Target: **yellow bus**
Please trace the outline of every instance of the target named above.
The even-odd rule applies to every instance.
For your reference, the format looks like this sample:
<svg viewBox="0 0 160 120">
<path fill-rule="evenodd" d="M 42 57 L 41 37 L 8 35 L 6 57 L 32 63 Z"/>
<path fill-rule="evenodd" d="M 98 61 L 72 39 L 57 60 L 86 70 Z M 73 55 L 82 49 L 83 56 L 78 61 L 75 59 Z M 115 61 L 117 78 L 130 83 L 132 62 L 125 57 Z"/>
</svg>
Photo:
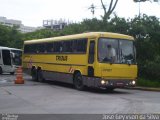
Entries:
<svg viewBox="0 0 160 120">
<path fill-rule="evenodd" d="M 116 33 L 104 32 L 89 32 L 87 33 L 78 34 L 72 35 L 64 36 L 49 38 L 33 40 L 29 40 L 24 42 L 23 67 L 25 71 L 31 75 L 33 80 L 36 80 L 42 82 L 46 80 L 51 80 L 64 82 L 74 84 L 75 88 L 79 90 L 83 90 L 85 86 L 91 87 L 102 88 L 109 90 L 112 90 L 116 88 L 123 87 L 130 87 L 135 86 L 137 77 L 136 51 L 134 44 L 134 38 L 130 36 Z"/>
</svg>

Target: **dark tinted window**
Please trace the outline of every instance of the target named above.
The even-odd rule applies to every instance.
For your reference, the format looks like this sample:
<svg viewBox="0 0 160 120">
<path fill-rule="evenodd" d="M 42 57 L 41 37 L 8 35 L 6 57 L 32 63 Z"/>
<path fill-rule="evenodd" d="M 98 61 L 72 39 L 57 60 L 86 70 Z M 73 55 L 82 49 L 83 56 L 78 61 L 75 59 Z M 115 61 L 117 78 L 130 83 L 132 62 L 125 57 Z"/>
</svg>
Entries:
<svg viewBox="0 0 160 120">
<path fill-rule="evenodd" d="M 55 53 L 53 52 L 60 53 L 84 53 L 86 52 L 87 44 L 87 39 L 81 39 L 79 40 L 74 40 L 62 41 L 58 41 L 51 43 L 43 43 L 39 44 L 25 45 L 24 48 L 24 53 L 53 53 L 51 52 Z"/>
<path fill-rule="evenodd" d="M 63 44 L 63 52 L 69 52 L 67 53 L 72 52 L 73 52 L 73 41 L 64 41 Z"/>
<path fill-rule="evenodd" d="M 37 51 L 35 52 L 40 53 L 44 53 L 45 51 L 45 43 L 41 43 L 43 44 L 35 44 L 35 47 Z"/>
<path fill-rule="evenodd" d="M 52 52 L 62 52 L 63 48 L 62 47 L 62 42 L 56 42 L 52 43 L 54 44 L 54 51 Z"/>
<path fill-rule="evenodd" d="M 46 52 L 48 53 L 53 52 L 54 48 L 53 43 L 46 43 Z"/>
<path fill-rule="evenodd" d="M 10 51 L 8 50 L 2 50 L 3 60 L 3 64 L 6 65 L 11 65 L 11 58 Z"/>
<path fill-rule="evenodd" d="M 82 53 L 86 52 L 87 43 L 87 39 L 82 39 L 80 40 L 74 40 L 73 43 L 73 52 L 76 52 L 74 53 L 78 52 Z"/>
<path fill-rule="evenodd" d="M 24 48 L 24 53 L 33 53 L 35 49 L 34 50 L 32 46 L 34 45 L 25 45 Z"/>
</svg>

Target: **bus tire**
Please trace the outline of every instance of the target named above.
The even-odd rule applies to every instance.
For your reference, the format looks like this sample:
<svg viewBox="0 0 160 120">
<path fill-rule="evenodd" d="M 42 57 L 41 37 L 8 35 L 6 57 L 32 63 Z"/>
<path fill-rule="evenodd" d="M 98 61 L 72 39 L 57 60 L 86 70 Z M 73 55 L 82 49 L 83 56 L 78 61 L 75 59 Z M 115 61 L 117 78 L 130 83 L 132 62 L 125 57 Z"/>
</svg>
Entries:
<svg viewBox="0 0 160 120">
<path fill-rule="evenodd" d="M 81 91 L 84 90 L 85 87 L 83 83 L 82 74 L 81 76 L 80 72 L 79 72 L 75 74 L 74 77 L 74 84 L 75 88 Z"/>
<path fill-rule="evenodd" d="M 38 69 L 37 72 L 37 78 L 38 82 L 44 82 L 44 79 L 43 74 L 41 69 Z"/>
<path fill-rule="evenodd" d="M 37 81 L 37 71 L 35 67 L 32 67 L 31 72 L 31 76 L 33 81 Z"/>
<path fill-rule="evenodd" d="M 4 73 L 3 72 L 1 66 L 0 69 L 0 74 Z"/>
<path fill-rule="evenodd" d="M 14 75 L 14 72 L 10 72 L 11 75 Z"/>
</svg>

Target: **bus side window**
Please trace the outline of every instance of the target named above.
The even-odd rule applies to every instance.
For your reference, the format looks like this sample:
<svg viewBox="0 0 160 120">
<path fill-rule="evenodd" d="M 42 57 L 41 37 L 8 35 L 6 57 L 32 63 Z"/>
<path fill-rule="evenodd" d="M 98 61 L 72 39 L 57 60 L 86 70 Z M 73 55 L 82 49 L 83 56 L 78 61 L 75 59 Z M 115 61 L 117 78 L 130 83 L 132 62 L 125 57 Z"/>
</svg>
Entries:
<svg viewBox="0 0 160 120">
<path fill-rule="evenodd" d="M 72 51 L 72 41 L 64 41 L 63 44 L 63 52 L 66 53 L 71 53 Z"/>
<path fill-rule="evenodd" d="M 25 45 L 24 48 L 24 53 L 30 53 L 30 45 Z"/>
<path fill-rule="evenodd" d="M 78 40 L 77 43 L 77 50 L 78 52 L 82 52 L 82 53 L 86 52 L 86 48 L 87 40 L 85 39 L 80 39 L 82 40 Z"/>
<path fill-rule="evenodd" d="M 47 53 L 49 53 L 53 52 L 53 43 L 46 43 L 46 49 Z"/>
<path fill-rule="evenodd" d="M 88 39 L 81 39 L 79 40 L 74 40 L 73 44 L 72 42 L 73 49 L 71 50 L 75 53 L 77 52 L 80 53 L 85 53 L 86 52 L 87 40 Z"/>
<path fill-rule="evenodd" d="M 37 44 L 37 53 L 44 53 L 45 48 L 45 44 L 43 43 L 39 44 Z"/>
<path fill-rule="evenodd" d="M 62 42 L 54 42 L 54 52 L 62 52 Z"/>
<path fill-rule="evenodd" d="M 72 47 L 73 54 L 74 53 L 78 52 L 77 51 L 77 40 L 73 40 Z"/>
</svg>

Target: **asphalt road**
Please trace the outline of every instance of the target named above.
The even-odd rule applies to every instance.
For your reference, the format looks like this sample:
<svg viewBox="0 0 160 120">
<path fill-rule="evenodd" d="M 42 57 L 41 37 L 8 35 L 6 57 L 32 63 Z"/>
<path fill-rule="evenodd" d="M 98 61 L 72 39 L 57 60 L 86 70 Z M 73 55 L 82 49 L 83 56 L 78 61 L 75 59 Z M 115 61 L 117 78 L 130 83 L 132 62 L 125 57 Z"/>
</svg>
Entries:
<svg viewBox="0 0 160 120">
<path fill-rule="evenodd" d="M 160 92 L 146 91 L 135 90 L 125 89 L 116 89 L 112 92 L 107 92 L 103 90 L 92 89 L 90 88 L 84 91 L 75 90 L 73 86 L 71 85 L 55 82 L 42 83 L 31 81 L 30 77 L 26 75 L 24 76 L 25 84 L 21 85 L 14 85 L 15 76 L 11 75 L 0 75 L 0 113 L 4 113 L 33 114 L 112 114 L 116 114 L 120 113 L 124 114 L 135 113 L 141 114 L 148 113 L 160 113 Z"/>
</svg>

